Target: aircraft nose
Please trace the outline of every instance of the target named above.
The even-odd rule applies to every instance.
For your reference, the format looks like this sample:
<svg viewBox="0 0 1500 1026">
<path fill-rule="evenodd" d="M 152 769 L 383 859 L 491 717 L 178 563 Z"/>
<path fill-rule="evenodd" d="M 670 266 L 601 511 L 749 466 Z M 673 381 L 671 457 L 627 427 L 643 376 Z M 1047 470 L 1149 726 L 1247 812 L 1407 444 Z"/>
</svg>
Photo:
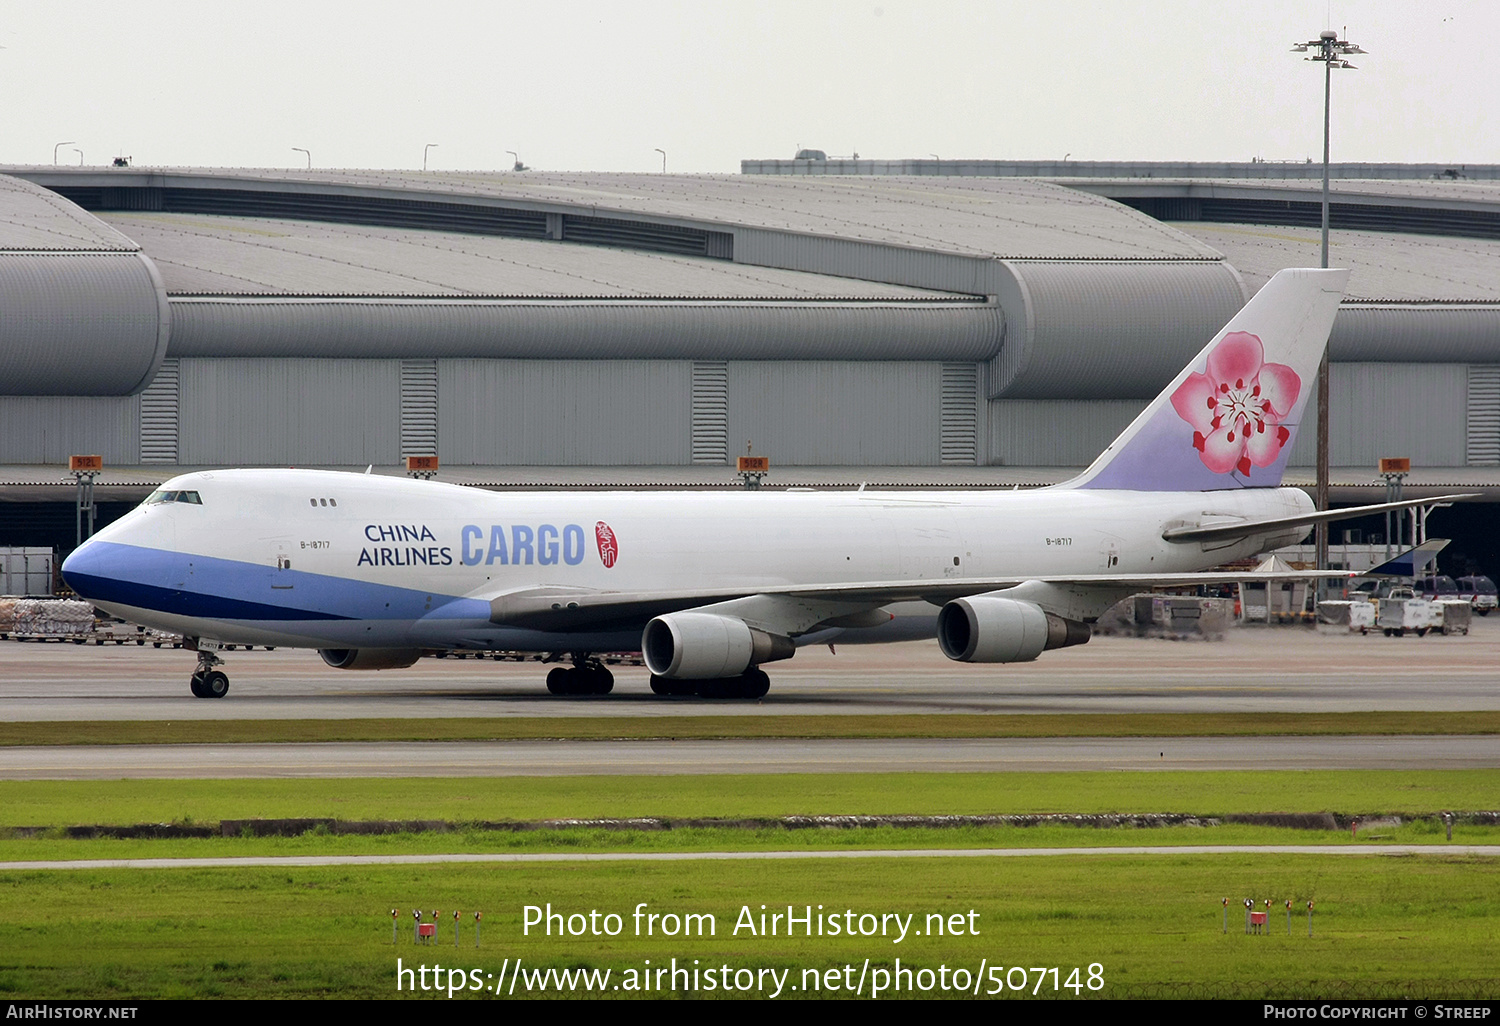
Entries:
<svg viewBox="0 0 1500 1026">
<path fill-rule="evenodd" d="M 86 541 L 65 558 L 60 570 L 63 580 L 75 593 L 84 598 L 97 598 L 96 584 L 109 576 L 108 558 L 104 546 L 91 540 Z"/>
</svg>

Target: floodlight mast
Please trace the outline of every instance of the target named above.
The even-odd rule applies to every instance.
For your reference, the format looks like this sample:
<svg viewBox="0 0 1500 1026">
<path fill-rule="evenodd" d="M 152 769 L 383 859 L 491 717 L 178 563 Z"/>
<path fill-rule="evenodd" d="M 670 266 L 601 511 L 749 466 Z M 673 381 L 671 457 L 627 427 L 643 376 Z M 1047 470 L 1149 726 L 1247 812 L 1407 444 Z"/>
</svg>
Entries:
<svg viewBox="0 0 1500 1026">
<path fill-rule="evenodd" d="M 1306 53 L 1310 50 L 1315 51 L 1304 60 L 1325 63 L 1325 88 L 1321 225 L 1321 268 L 1329 267 L 1329 236 L 1331 71 L 1335 68 L 1357 70 L 1345 57 L 1366 52 L 1357 45 L 1342 39 L 1333 30 L 1323 30 L 1318 39 L 1292 45 L 1292 52 Z M 1319 368 L 1317 396 L 1318 423 L 1315 507 L 1320 511 L 1329 509 L 1329 366 L 1326 344 Z M 1315 528 L 1315 557 L 1317 570 L 1328 569 L 1328 525 L 1320 522 Z M 1318 587 L 1320 591 L 1327 585 L 1320 580 Z"/>
</svg>

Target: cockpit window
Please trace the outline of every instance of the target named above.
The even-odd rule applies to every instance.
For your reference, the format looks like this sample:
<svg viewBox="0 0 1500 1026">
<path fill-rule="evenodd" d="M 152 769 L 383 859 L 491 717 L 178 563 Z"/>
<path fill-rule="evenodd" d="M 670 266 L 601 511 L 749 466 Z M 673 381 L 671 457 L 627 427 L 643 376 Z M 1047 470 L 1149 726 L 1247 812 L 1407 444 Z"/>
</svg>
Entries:
<svg viewBox="0 0 1500 1026">
<path fill-rule="evenodd" d="M 150 505 L 177 502 L 198 505 L 202 505 L 201 498 L 197 491 L 185 490 L 172 490 L 158 489 L 149 495 L 144 503 Z"/>
</svg>

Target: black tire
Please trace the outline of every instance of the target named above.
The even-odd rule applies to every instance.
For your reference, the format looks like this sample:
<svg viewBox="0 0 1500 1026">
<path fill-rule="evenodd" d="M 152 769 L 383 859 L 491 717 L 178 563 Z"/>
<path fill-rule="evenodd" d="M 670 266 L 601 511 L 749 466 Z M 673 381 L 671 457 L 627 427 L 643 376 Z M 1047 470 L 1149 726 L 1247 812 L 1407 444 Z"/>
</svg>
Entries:
<svg viewBox="0 0 1500 1026">
<path fill-rule="evenodd" d="M 547 675 L 546 684 L 549 693 L 560 696 L 573 694 L 571 674 L 571 670 L 559 666 L 552 669 Z"/>
<path fill-rule="evenodd" d="M 1429 628 L 1415 628 L 1416 635 L 1420 638 L 1424 637 L 1428 634 Z"/>
<path fill-rule="evenodd" d="M 664 678 L 653 674 L 650 679 L 650 687 L 655 694 L 663 696 L 686 696 L 698 694 L 701 682 L 692 680 Z"/>
<path fill-rule="evenodd" d="M 1480 609 L 1475 611 L 1478 615 L 1482 617 L 1487 616 L 1490 611 L 1487 607 L 1486 609 Z"/>
<path fill-rule="evenodd" d="M 201 687 L 205 698 L 223 698 L 229 689 L 229 680 L 226 674 L 218 670 L 213 670 L 204 675 Z"/>
<path fill-rule="evenodd" d="M 606 695 L 612 692 L 614 684 L 613 674 L 606 668 L 602 666 L 591 667 L 588 676 L 590 688 L 588 693 L 598 695 Z"/>
<path fill-rule="evenodd" d="M 202 679 L 203 675 L 200 673 L 194 673 L 190 678 L 190 690 L 193 696 L 197 698 L 203 698 L 208 697 L 202 688 Z"/>
<path fill-rule="evenodd" d="M 742 697 L 749 699 L 761 699 L 769 692 L 770 682 L 768 675 L 757 667 L 752 667 L 741 677 L 743 693 Z"/>
<path fill-rule="evenodd" d="M 711 699 L 741 698 L 741 677 L 732 677 L 730 678 L 716 678 L 706 679 L 698 683 L 697 693 L 700 697 Z"/>
<path fill-rule="evenodd" d="M 711 679 L 699 682 L 697 693 L 702 697 L 717 699 L 760 699 L 769 691 L 769 676 L 758 668 L 753 667 L 737 677 Z"/>
</svg>

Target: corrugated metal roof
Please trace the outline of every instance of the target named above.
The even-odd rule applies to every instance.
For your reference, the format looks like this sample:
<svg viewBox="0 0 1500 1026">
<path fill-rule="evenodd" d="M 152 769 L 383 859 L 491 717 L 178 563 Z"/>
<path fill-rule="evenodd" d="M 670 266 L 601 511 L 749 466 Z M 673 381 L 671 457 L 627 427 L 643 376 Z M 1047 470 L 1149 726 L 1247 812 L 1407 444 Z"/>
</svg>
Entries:
<svg viewBox="0 0 1500 1026">
<path fill-rule="evenodd" d="M 669 223 L 729 230 L 741 226 L 849 239 L 984 257 L 1108 259 L 1216 259 L 1217 253 L 1160 222 L 1097 196 L 1039 180 L 911 177 L 812 178 L 767 176 L 570 173 L 425 173 L 409 171 L 226 169 L 124 169 L 113 171 L 13 167 L 12 172 L 59 187 L 128 189 L 136 187 L 317 191 L 366 196 L 393 195 L 409 200 L 466 201 L 583 213 L 599 217 L 644 217 Z"/>
<path fill-rule="evenodd" d="M 1202 197 L 1235 197 L 1282 196 L 1290 200 L 1320 202 L 1322 183 L 1317 179 L 1241 179 L 1167 178 L 1073 179 L 1059 178 L 1052 181 L 1074 188 L 1113 196 L 1131 190 L 1144 194 L 1155 191 Z M 1341 201 L 1381 202 L 1390 201 L 1408 204 L 1456 207 L 1494 208 L 1500 205 L 1500 180 L 1430 180 L 1343 179 L 1330 181 L 1330 195 Z"/>
<path fill-rule="evenodd" d="M 0 176 L 0 251 L 132 251 L 139 248 L 129 239 L 54 192 L 20 179 Z"/>
<path fill-rule="evenodd" d="M 954 294 L 805 272 L 737 264 L 724 260 L 482 235 L 285 220 L 163 213 L 104 213 L 101 218 L 141 244 L 160 269 L 170 295 L 294 295 L 577 297 L 911 300 L 951 298 Z"/>
<path fill-rule="evenodd" d="M 1352 269 L 1345 300 L 1470 302 L 1475 301 L 1500 301 L 1500 240 L 1492 240 L 1346 230 L 1330 231 L 1330 264 Z M 1248 287 L 1256 291 L 1277 271 L 1285 267 L 1316 266 L 1320 257 L 1320 230 L 1315 228 L 1277 227 L 1177 221 L 1173 225 L 1222 252 L 1242 274 Z"/>
</svg>

